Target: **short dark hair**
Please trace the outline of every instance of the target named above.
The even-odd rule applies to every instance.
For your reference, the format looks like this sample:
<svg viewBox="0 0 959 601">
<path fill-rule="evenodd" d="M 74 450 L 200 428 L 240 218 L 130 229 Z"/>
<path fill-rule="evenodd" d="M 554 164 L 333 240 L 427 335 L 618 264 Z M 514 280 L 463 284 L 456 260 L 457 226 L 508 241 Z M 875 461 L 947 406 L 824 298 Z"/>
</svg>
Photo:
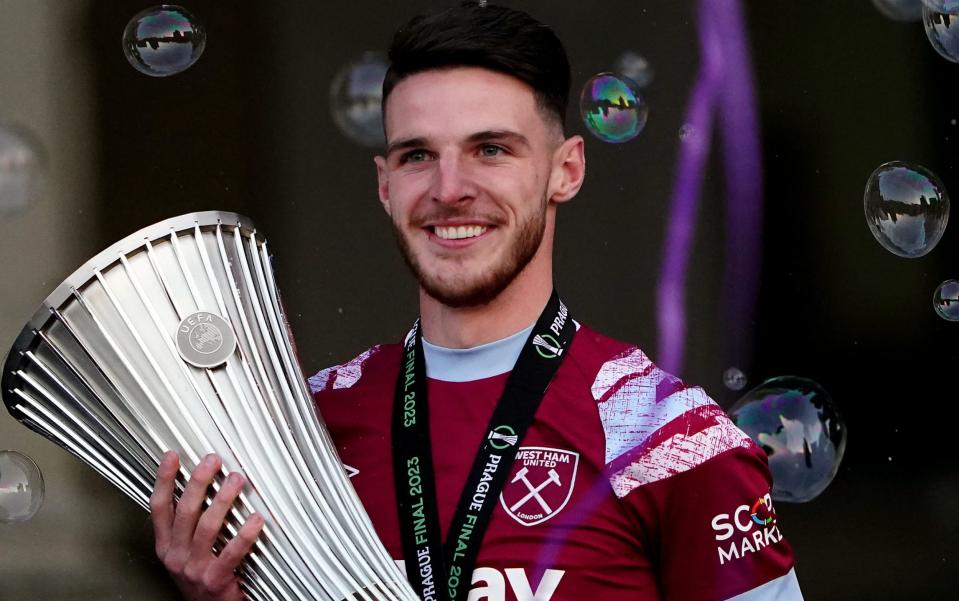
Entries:
<svg viewBox="0 0 959 601">
<path fill-rule="evenodd" d="M 552 30 L 523 11 L 474 1 L 465 2 L 437 13 L 414 17 L 395 32 L 389 51 L 390 66 L 384 79 L 382 105 L 384 116 L 387 99 L 393 88 L 406 77 L 423 71 L 464 66 L 482 67 L 515 77 L 531 87 L 538 105 L 547 116 L 555 116 L 560 129 L 564 129 L 571 81 L 569 60 L 562 43 Z"/>
</svg>

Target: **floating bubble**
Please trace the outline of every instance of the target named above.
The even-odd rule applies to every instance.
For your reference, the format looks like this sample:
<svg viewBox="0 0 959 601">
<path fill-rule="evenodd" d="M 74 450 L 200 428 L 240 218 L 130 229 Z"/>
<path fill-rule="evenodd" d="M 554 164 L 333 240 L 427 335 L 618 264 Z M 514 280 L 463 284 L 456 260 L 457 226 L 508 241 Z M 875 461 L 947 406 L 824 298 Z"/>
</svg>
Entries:
<svg viewBox="0 0 959 601">
<path fill-rule="evenodd" d="M 922 12 L 923 4 L 921 0 L 873 0 L 873 4 L 882 14 L 888 18 L 899 21 L 919 21 L 922 17 Z"/>
<path fill-rule="evenodd" d="M 580 109 L 582 118 L 588 130 L 596 137 L 604 142 L 619 143 L 625 142 L 637 136 L 645 126 L 648 114 L 648 108 L 640 95 L 636 84 L 626 77 L 607 72 L 592 77 L 583 88 L 580 99 Z"/>
<path fill-rule="evenodd" d="M 901 257 L 912 258 L 923 256 L 931 251 L 939 241 L 947 225 L 950 204 L 948 195 L 941 181 L 931 172 L 920 166 L 895 161 L 881 165 L 868 178 L 864 196 L 864 206 L 867 223 L 878 242 L 889 251 Z"/>
<path fill-rule="evenodd" d="M 44 182 L 45 154 L 38 140 L 26 130 L 12 126 L 0 126 L 0 214 L 12 214 L 22 211 L 38 198 L 42 192 Z"/>
<path fill-rule="evenodd" d="M 945 281 L 938 286 L 934 293 L 934 306 L 935 310 L 940 317 L 949 321 L 959 321 L 959 281 L 951 279 Z"/>
<path fill-rule="evenodd" d="M 779 501 L 806 502 L 816 497 L 830 484 L 837 472 L 844 453 L 846 441 L 846 427 L 828 393 L 813 380 L 793 376 L 772 378 L 746 394 L 730 408 L 729 413 L 732 420 L 766 452 L 773 477 L 772 498 Z"/>
<path fill-rule="evenodd" d="M 332 115 L 336 124 L 342 133 L 358 144 L 370 147 L 379 147 L 385 143 L 381 107 L 383 82 L 388 68 L 387 59 L 379 53 L 369 51 L 357 60 L 350 62 L 337 73 L 331 85 L 330 96 Z"/>
<path fill-rule="evenodd" d="M 923 22 L 927 37 L 935 50 L 944 58 L 952 62 L 959 62 L 959 14 L 949 14 L 932 10 L 927 7 L 923 8 Z"/>
<path fill-rule="evenodd" d="M 686 142 L 692 140 L 696 136 L 697 132 L 695 127 L 689 124 L 683 124 L 680 128 L 679 133 L 679 137 L 682 142 Z"/>
<path fill-rule="evenodd" d="M 726 387 L 731 390 L 736 391 L 742 390 L 747 383 L 747 377 L 742 371 L 735 367 L 730 367 L 723 373 L 723 380 Z"/>
<path fill-rule="evenodd" d="M 8 450 L 0 450 L 0 523 L 21 522 L 26 521 L 33 517 L 39 509 L 43 501 L 44 493 L 44 484 L 41 472 L 33 460 L 20 452 Z"/>
<path fill-rule="evenodd" d="M 933 11 L 944 13 L 949 13 L 954 14 L 959 13 L 959 0 L 921 0 L 921 3 Z"/>
<path fill-rule="evenodd" d="M 206 31 L 195 17 L 184 8 L 174 5 L 162 5 L 143 10 L 130 20 L 123 33 L 123 47 L 126 58 L 135 69 L 149 76 L 162 77 L 173 75 L 184 71 L 196 62 L 203 52 L 206 41 Z"/>
<path fill-rule="evenodd" d="M 654 71 L 647 59 L 640 55 L 630 51 L 625 51 L 617 60 L 614 67 L 614 71 L 623 75 L 631 79 L 640 88 L 646 88 L 654 79 Z"/>
</svg>

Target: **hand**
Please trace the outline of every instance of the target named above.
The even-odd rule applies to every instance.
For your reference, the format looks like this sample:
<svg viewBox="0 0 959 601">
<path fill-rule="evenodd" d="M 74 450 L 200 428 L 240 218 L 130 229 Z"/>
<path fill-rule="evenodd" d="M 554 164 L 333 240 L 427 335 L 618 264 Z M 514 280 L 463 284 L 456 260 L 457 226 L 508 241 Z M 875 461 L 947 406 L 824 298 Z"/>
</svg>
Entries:
<svg viewBox="0 0 959 601">
<path fill-rule="evenodd" d="M 169 451 L 163 456 L 157 471 L 157 478 L 150 501 L 151 518 L 154 528 L 157 555 L 171 575 L 185 597 L 191 601 L 241 601 L 245 598 L 235 572 L 254 544 L 263 526 L 263 519 L 257 512 L 250 515 L 234 537 L 225 545 L 218 556 L 211 551 L 229 511 L 243 487 L 245 480 L 239 473 L 232 473 L 224 480 L 211 505 L 204 512 L 203 504 L 207 489 L 222 466 L 222 460 L 215 454 L 207 455 L 194 471 L 175 509 L 173 502 L 174 482 L 179 469 L 179 460 L 175 452 Z"/>
</svg>

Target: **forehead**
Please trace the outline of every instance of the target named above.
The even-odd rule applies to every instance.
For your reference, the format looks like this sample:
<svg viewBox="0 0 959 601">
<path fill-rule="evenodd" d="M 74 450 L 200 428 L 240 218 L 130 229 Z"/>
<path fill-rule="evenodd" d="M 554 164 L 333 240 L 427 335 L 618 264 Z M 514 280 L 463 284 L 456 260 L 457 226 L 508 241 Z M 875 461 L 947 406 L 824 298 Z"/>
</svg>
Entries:
<svg viewBox="0 0 959 601">
<path fill-rule="evenodd" d="M 387 101 L 385 119 L 388 140 L 411 137 L 444 138 L 461 138 L 478 131 L 507 129 L 524 133 L 530 138 L 545 134 L 546 125 L 536 103 L 532 88 L 520 80 L 505 74 L 477 67 L 457 67 L 424 71 L 407 77 L 394 87 Z"/>
</svg>

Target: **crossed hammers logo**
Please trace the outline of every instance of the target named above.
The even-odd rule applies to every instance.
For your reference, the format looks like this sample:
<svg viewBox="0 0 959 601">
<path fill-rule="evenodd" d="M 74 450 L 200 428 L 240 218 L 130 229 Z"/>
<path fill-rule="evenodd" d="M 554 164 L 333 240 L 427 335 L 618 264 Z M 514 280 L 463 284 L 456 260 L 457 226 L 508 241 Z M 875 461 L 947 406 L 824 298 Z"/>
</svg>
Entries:
<svg viewBox="0 0 959 601">
<path fill-rule="evenodd" d="M 519 508 L 532 499 L 535 499 L 541 507 L 547 514 L 551 514 L 552 510 L 539 493 L 551 483 L 561 487 L 561 483 L 559 475 L 555 469 L 549 469 L 547 480 L 535 486 L 530 483 L 526 476 L 529 471 L 527 467 L 523 467 L 516 473 L 511 482 L 514 483 L 521 481 L 527 486 L 529 492 L 510 507 L 510 511 L 514 512 Z"/>
</svg>

